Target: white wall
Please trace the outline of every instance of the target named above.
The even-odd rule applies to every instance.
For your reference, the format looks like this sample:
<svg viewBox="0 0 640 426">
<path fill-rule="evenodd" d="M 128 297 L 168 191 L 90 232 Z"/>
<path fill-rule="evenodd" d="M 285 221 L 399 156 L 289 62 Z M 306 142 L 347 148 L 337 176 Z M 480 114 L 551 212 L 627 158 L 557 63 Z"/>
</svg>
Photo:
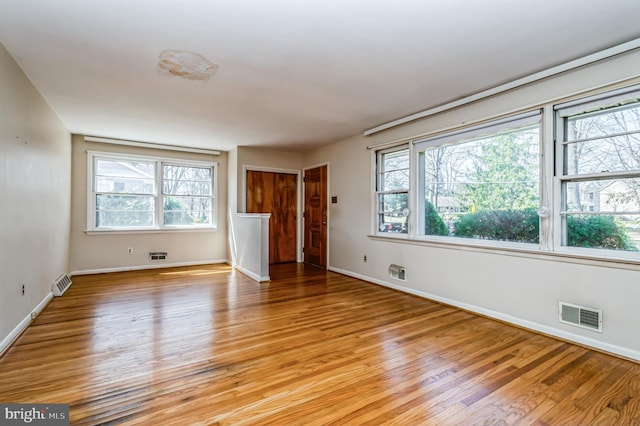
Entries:
<svg viewBox="0 0 640 426">
<path fill-rule="evenodd" d="M 21 329 L 28 324 L 30 313 L 45 302 L 51 291 L 51 284 L 60 274 L 68 272 L 70 212 L 71 150 L 71 137 L 66 128 L 5 49 L 0 44 L 0 272 L 0 352 Z M 26 286 L 24 297 L 21 292 L 22 284 Z"/>
<path fill-rule="evenodd" d="M 640 311 L 636 306 L 640 296 L 640 265 L 633 266 L 600 262 L 582 263 L 552 256 L 514 256 L 508 253 L 485 250 L 457 249 L 451 247 L 384 240 L 369 237 L 371 220 L 373 177 L 371 150 L 369 146 L 433 132 L 554 100 L 637 76 L 640 65 L 640 52 L 634 52 L 519 89 L 368 137 L 358 135 L 308 153 L 304 159 L 306 165 L 330 162 L 330 195 L 338 196 L 339 204 L 330 204 L 330 269 L 439 300 L 547 333 L 640 360 L 640 340 L 637 327 L 640 323 Z M 603 309 L 604 332 L 598 333 L 558 323 L 558 300 Z M 392 281 L 386 269 L 392 262 L 407 267 L 407 282 Z M 368 262 L 362 262 L 365 254 Z"/>
<path fill-rule="evenodd" d="M 241 214 L 231 214 L 229 238 L 230 242 L 230 249 L 233 267 L 238 269 L 242 272 L 258 282 L 270 281 L 269 268 L 269 224 L 270 214 Z"/>
<path fill-rule="evenodd" d="M 72 167 L 73 167 L 71 215 L 70 268 L 73 274 L 169 266 L 225 262 L 229 261 L 227 237 L 227 153 L 223 152 L 217 156 L 122 146 L 84 141 L 84 137 L 80 135 L 73 135 Z M 152 233 L 87 234 L 87 150 L 125 153 L 194 160 L 218 162 L 217 181 L 217 218 L 218 230 L 205 230 L 156 232 Z M 150 251 L 168 251 L 168 258 L 166 262 L 149 262 Z M 134 248 L 133 254 L 128 254 L 128 247 Z"/>
<path fill-rule="evenodd" d="M 227 192 L 228 196 L 227 205 L 228 211 L 227 213 L 228 217 L 231 215 L 239 212 L 237 202 L 238 204 L 238 171 L 237 173 L 238 165 L 238 147 L 228 152 L 228 187 Z"/>
</svg>

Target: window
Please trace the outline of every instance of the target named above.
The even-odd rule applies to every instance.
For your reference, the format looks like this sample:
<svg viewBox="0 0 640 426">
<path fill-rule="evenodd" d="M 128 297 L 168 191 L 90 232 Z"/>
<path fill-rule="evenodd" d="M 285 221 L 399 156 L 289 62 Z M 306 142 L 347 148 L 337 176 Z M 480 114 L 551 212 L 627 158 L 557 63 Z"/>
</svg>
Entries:
<svg viewBox="0 0 640 426">
<path fill-rule="evenodd" d="M 95 223 L 96 229 L 135 227 L 150 227 L 154 226 L 155 163 L 147 161 L 119 160 L 104 158 L 95 158 L 94 175 Z"/>
<path fill-rule="evenodd" d="M 188 225 L 211 225 L 213 214 L 212 192 L 213 176 L 213 167 L 199 167 L 169 164 L 163 164 L 163 222 L 165 226 Z"/>
<path fill-rule="evenodd" d="M 418 158 L 418 235 L 431 235 L 512 242 L 539 243 L 539 230 L 537 210 L 540 203 L 540 111 L 509 118 L 415 142 Z"/>
<path fill-rule="evenodd" d="M 104 153 L 89 153 L 89 174 L 91 181 L 88 202 L 88 230 L 131 230 L 215 227 L 214 190 L 215 164 L 198 162 L 181 162 L 137 156 L 126 156 Z"/>
<path fill-rule="evenodd" d="M 409 149 L 407 145 L 402 146 L 380 151 L 377 154 L 377 176 L 376 189 L 377 209 L 376 213 L 378 231 L 384 233 L 408 233 L 409 203 Z"/>
<path fill-rule="evenodd" d="M 628 89 L 606 95 L 556 106 L 557 128 L 556 167 L 559 171 L 557 181 L 560 195 L 559 218 L 559 246 L 600 250 L 637 251 L 640 246 L 640 91 Z"/>
<path fill-rule="evenodd" d="M 640 261 L 640 85 L 555 105 L 549 103 L 534 110 L 414 140 L 408 144 L 375 152 L 376 166 L 376 234 L 382 237 L 404 232 L 407 239 L 524 251 L 547 252 L 589 258 Z"/>
</svg>

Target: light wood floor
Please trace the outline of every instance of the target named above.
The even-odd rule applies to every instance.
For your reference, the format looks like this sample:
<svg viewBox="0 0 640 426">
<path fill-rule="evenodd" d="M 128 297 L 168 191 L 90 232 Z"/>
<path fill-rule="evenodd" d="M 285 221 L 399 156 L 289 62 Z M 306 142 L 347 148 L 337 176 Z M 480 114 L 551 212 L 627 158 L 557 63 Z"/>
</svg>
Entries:
<svg viewBox="0 0 640 426">
<path fill-rule="evenodd" d="M 407 425 L 436 424 L 451 425 L 492 424 L 579 425 L 587 424 L 640 425 L 640 365 L 513 327 L 446 306 L 333 273 L 299 265 L 288 265 L 272 270 L 273 282 L 260 285 L 223 265 L 73 277 L 73 285 L 63 297 L 55 298 L 8 352 L 0 360 L 0 402 L 70 403 L 72 424 L 104 424 L 183 425 L 200 424 L 263 425 L 388 424 Z"/>
</svg>

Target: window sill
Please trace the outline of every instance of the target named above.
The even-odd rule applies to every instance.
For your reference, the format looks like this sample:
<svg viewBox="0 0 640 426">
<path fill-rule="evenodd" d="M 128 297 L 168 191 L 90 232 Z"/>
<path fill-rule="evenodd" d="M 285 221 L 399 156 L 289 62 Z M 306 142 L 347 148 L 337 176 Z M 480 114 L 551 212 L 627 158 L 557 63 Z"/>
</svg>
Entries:
<svg viewBox="0 0 640 426">
<path fill-rule="evenodd" d="M 149 229 L 115 229 L 93 230 L 86 230 L 84 231 L 86 235 L 113 235 L 136 234 L 146 234 L 169 233 L 182 233 L 205 232 L 218 232 L 218 227 L 200 227 L 198 228 L 179 228 Z"/>
<path fill-rule="evenodd" d="M 571 263 L 637 271 L 640 271 L 640 260 L 622 258 L 613 256 L 609 257 L 591 255 L 581 252 L 567 251 L 557 251 L 553 252 L 540 250 L 537 245 L 533 245 L 521 243 L 509 243 L 491 242 L 480 245 L 462 240 L 444 241 L 410 237 L 405 234 L 401 236 L 387 235 L 377 235 L 371 234 L 367 236 L 372 240 L 414 245 L 444 249 L 474 252 L 526 258 L 567 263 Z"/>
</svg>

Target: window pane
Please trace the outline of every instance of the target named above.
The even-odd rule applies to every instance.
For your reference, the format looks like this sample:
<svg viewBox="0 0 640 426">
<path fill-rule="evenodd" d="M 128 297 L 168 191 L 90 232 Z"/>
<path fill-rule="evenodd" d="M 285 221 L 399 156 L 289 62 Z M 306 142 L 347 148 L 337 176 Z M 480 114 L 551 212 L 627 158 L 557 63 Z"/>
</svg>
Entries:
<svg viewBox="0 0 640 426">
<path fill-rule="evenodd" d="M 96 176 L 96 192 L 124 193 L 137 194 L 152 194 L 154 186 L 154 179 L 139 179 L 118 177 L 102 176 Z"/>
<path fill-rule="evenodd" d="M 186 181 L 172 180 L 164 180 L 163 185 L 163 193 L 166 195 L 183 195 L 206 196 L 211 196 L 211 182 Z"/>
<path fill-rule="evenodd" d="M 387 232 L 408 233 L 408 193 L 395 193 L 393 194 L 379 194 L 378 221 L 378 230 L 381 232 Z"/>
<path fill-rule="evenodd" d="M 97 195 L 96 200 L 96 210 L 126 211 L 153 211 L 154 209 L 153 197 L 147 196 L 117 195 Z"/>
<path fill-rule="evenodd" d="M 96 195 L 96 227 L 149 227 L 154 225 L 154 202 L 153 197 L 145 196 L 109 195 Z"/>
<path fill-rule="evenodd" d="M 163 194 L 170 195 L 183 195 L 208 196 L 212 195 L 212 168 L 190 167 L 165 165 L 163 168 Z"/>
<path fill-rule="evenodd" d="M 396 151 L 382 154 L 381 172 L 390 171 L 388 170 L 409 169 L 409 149 L 404 149 L 402 150 Z"/>
<path fill-rule="evenodd" d="M 593 113 L 578 115 L 568 119 L 567 140 L 570 141 L 596 137 L 603 137 L 616 134 L 640 131 L 640 104 L 636 103 Z"/>
<path fill-rule="evenodd" d="M 640 212 L 640 178 L 622 178 L 611 180 L 594 180 L 575 182 L 567 182 L 564 186 L 564 196 L 565 204 L 563 207 L 564 211 L 571 212 L 609 212 L 623 214 L 626 212 Z"/>
<path fill-rule="evenodd" d="M 166 197 L 164 200 L 164 224 L 169 226 L 186 225 L 208 225 L 212 224 L 212 202 L 211 198 L 186 197 Z"/>
<path fill-rule="evenodd" d="M 594 248 L 603 249 L 631 251 L 637 251 L 640 247 L 640 214 L 608 215 L 602 215 L 570 214 L 565 217 L 566 237 L 566 245 L 572 247 Z"/>
<path fill-rule="evenodd" d="M 98 159 L 96 162 L 95 181 L 95 192 L 129 193 L 146 194 L 151 194 L 154 192 L 155 170 L 155 163 Z"/>
<path fill-rule="evenodd" d="M 539 204 L 539 125 L 516 130 L 425 150 L 420 157 L 424 171 L 423 181 L 424 185 L 424 230 L 419 230 L 426 235 L 446 235 L 469 238 L 538 243 L 539 221 L 536 211 Z"/>
<path fill-rule="evenodd" d="M 409 186 L 409 170 L 401 170 L 399 171 L 388 172 L 381 175 L 381 191 L 391 191 L 400 189 L 407 189 Z"/>
<path fill-rule="evenodd" d="M 378 167 L 379 172 L 378 192 L 386 191 L 405 190 L 409 188 L 409 150 L 405 148 L 398 151 L 394 151 L 380 154 Z"/>
<path fill-rule="evenodd" d="M 192 167 L 186 166 L 164 165 L 163 168 L 163 178 L 166 179 L 200 181 L 211 181 L 212 175 L 212 169 L 209 167 Z"/>
<path fill-rule="evenodd" d="M 607 173 L 614 174 L 620 172 L 619 178 L 562 181 L 563 212 L 562 219 L 562 244 L 566 246 L 628 251 L 637 251 L 640 246 L 640 103 L 634 103 L 608 108 L 586 113 L 579 113 L 564 120 L 566 141 L 578 141 L 564 146 L 564 175 L 575 175 Z M 584 108 L 597 109 L 598 105 L 585 104 Z"/>
<path fill-rule="evenodd" d="M 569 144 L 565 146 L 566 166 L 565 174 L 571 175 L 640 170 L 640 134 L 598 139 L 586 142 Z"/>
<path fill-rule="evenodd" d="M 212 186 L 213 171 L 212 167 L 197 167 L 170 165 L 163 165 L 163 194 L 168 196 L 163 199 L 163 223 L 167 226 L 200 226 L 213 224 L 213 190 Z"/>
<path fill-rule="evenodd" d="M 120 227 L 124 228 L 139 227 L 153 227 L 153 212 L 125 212 L 96 211 L 96 228 L 115 228 Z"/>
</svg>

